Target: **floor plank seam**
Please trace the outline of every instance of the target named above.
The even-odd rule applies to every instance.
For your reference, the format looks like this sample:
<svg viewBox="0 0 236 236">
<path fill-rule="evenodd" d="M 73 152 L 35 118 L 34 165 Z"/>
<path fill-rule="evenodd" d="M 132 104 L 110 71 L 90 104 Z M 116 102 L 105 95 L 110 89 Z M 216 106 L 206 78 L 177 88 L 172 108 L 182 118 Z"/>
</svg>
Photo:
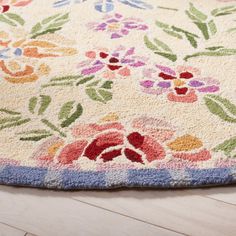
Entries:
<svg viewBox="0 0 236 236">
<path fill-rule="evenodd" d="M 117 214 L 121 216 L 129 218 L 133 220 L 141 222 L 149 225 L 163 229 L 169 231 L 185 236 L 191 236 L 184 233 L 168 228 L 160 225 L 154 224 L 150 222 L 137 218 L 121 213 L 115 211 L 102 207 L 98 206 L 94 204 L 89 203 L 84 201 L 79 200 L 72 197 L 71 199 L 72 199 L 79 202 L 83 203 L 87 205 L 101 209 L 112 213 Z"/>
<path fill-rule="evenodd" d="M 28 231 L 21 228 L 19 228 L 15 226 L 11 225 L 7 223 L 5 223 L 1 221 L 0 220 L 0 224 L 2 224 L 15 229 L 26 233 L 23 235 L 25 236 L 29 233 L 31 234 L 33 233 L 29 232 Z M 39 236 L 34 234 L 33 234 L 35 236 Z"/>
<path fill-rule="evenodd" d="M 207 196 L 203 196 L 209 199 L 214 200 L 218 202 L 219 202 L 232 206 L 236 207 L 236 204 L 231 203 L 218 199 L 211 197 Z"/>
</svg>

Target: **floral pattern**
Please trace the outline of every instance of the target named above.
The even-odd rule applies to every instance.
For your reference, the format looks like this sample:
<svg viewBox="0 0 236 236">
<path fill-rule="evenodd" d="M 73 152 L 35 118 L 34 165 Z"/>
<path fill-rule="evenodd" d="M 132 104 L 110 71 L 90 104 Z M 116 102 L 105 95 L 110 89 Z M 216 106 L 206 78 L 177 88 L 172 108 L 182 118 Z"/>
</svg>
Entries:
<svg viewBox="0 0 236 236">
<path fill-rule="evenodd" d="M 31 3 L 33 1 L 31 0 L 0 0 L 0 13 L 4 13 L 9 11 L 11 7 L 22 7 L 27 5 Z"/>
<path fill-rule="evenodd" d="M 104 17 L 102 22 L 100 23 L 94 22 L 90 22 L 88 25 L 89 28 L 94 30 L 95 31 L 101 31 L 111 35 L 110 36 L 111 39 L 115 39 L 120 38 L 129 34 L 130 32 L 131 31 L 136 30 L 140 31 L 140 30 L 144 31 L 148 29 L 147 25 L 142 23 L 142 20 L 134 18 L 125 18 L 120 14 L 117 13 L 113 15 L 108 15 Z"/>
<path fill-rule="evenodd" d="M 145 69 L 144 72 L 145 80 L 142 80 L 140 83 L 142 89 L 145 93 L 159 95 L 163 93 L 168 93 L 167 96 L 169 101 L 179 102 L 190 103 L 196 102 L 198 98 L 198 93 L 214 93 L 219 91 L 219 82 L 213 78 L 205 77 L 201 77 L 200 70 L 196 68 L 183 66 L 178 66 L 176 70 L 174 70 L 168 67 L 160 65 L 156 65 L 156 69 Z"/>
<path fill-rule="evenodd" d="M 12 27 L 9 31 L 0 31 L 0 75 L 7 81 L 13 83 L 26 83 L 35 81 L 44 76 L 49 74 L 50 70 L 50 66 L 45 63 L 42 59 L 75 55 L 77 51 L 75 48 L 69 47 L 65 44 L 69 42 L 66 38 L 57 34 L 40 35 L 36 38 L 32 38 L 30 33 L 21 28 Z"/>
<path fill-rule="evenodd" d="M 55 181 L 58 188 L 65 179 L 65 186 L 72 184 L 78 187 L 77 182 L 83 182 L 85 176 L 95 175 L 97 180 L 87 185 L 92 187 L 129 186 L 136 186 L 136 177 L 140 186 L 182 186 L 220 183 L 217 170 L 224 167 L 222 180 L 233 183 L 231 169 L 236 167 L 236 134 L 235 130 L 236 110 L 233 78 L 234 74 L 236 49 L 233 43 L 235 37 L 234 16 L 236 8 L 231 0 L 215 0 L 215 4 L 189 0 L 172 7 L 170 0 L 155 5 L 155 0 L 59 0 L 42 1 L 42 8 L 38 9 L 39 5 L 37 1 L 27 0 L 0 0 L 0 93 L 4 95 L 0 99 L 0 141 L 2 153 L 0 153 L 0 180 L 7 184 L 13 167 L 16 174 L 15 183 L 19 183 L 17 168 L 29 169 L 30 178 L 37 182 L 34 186 L 48 186 Z M 93 17 L 86 12 L 90 6 L 94 6 Z M 212 180 L 208 179 L 210 171 L 214 172 Z M 104 175 L 104 182 L 101 185 L 100 174 Z M 38 172 L 43 183 L 38 181 Z M 164 183 L 163 178 L 171 184 Z M 118 172 L 118 178 L 113 174 Z M 164 172 L 166 176 L 162 178 Z"/>
<path fill-rule="evenodd" d="M 211 158 L 210 152 L 204 147 L 202 141 L 191 135 L 184 135 L 174 139 L 175 130 L 168 122 L 158 119 L 147 117 L 140 117 L 133 120 L 130 127 L 124 125 L 120 122 L 107 122 L 103 124 L 92 123 L 86 124 L 82 124 L 75 126 L 72 130 L 72 134 L 74 138 L 73 142 L 67 144 L 61 139 L 54 136 L 40 146 L 38 150 L 34 154 L 32 158 L 36 158 L 41 163 L 55 162 L 64 165 L 70 164 L 84 157 L 92 161 L 97 161 L 110 162 L 118 158 L 128 160 L 128 163 L 131 162 L 139 163 L 143 165 L 152 162 L 164 159 L 169 154 L 175 158 L 195 162 L 207 160 Z"/>
<path fill-rule="evenodd" d="M 115 5 L 116 1 L 118 3 L 124 4 L 131 7 L 139 9 L 151 9 L 153 8 L 152 5 L 151 5 L 147 3 L 143 0 L 96 0 L 96 1 L 94 0 L 94 7 L 96 11 L 103 12 L 110 12 L 114 10 Z M 54 7 L 62 7 L 71 4 L 82 3 L 88 1 L 88 0 L 61 0 L 59 1 L 55 1 L 54 3 Z M 91 1 L 93 0 L 90 0 Z"/>
<path fill-rule="evenodd" d="M 91 75 L 95 74 L 99 72 L 102 73 L 102 76 L 109 79 L 114 79 L 118 76 L 125 77 L 130 76 L 132 68 L 136 68 L 141 67 L 145 65 L 146 58 L 135 55 L 135 48 L 133 47 L 126 50 L 124 46 L 119 46 L 115 51 L 111 52 L 105 48 L 98 49 L 86 52 L 85 55 L 88 59 L 88 60 L 80 62 L 77 66 L 77 68 L 81 69 L 81 75 Z"/>
</svg>

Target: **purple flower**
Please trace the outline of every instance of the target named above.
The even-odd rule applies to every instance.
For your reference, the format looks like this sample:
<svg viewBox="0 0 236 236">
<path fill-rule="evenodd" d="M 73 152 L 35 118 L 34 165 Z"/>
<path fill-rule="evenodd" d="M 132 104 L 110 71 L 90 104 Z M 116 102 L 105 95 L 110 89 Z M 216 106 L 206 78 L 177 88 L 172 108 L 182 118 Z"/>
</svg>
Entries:
<svg viewBox="0 0 236 236">
<path fill-rule="evenodd" d="M 99 23 L 95 22 L 89 23 L 88 26 L 89 28 L 94 30 L 97 31 L 103 31 L 109 33 L 112 40 L 113 39 L 120 38 L 126 35 L 128 35 L 131 30 L 147 30 L 148 26 L 142 23 L 142 20 L 135 18 L 124 18 L 121 14 L 115 13 L 117 14 L 110 15 L 106 15 L 103 19 L 103 21 Z"/>
<path fill-rule="evenodd" d="M 143 71 L 144 79 L 140 83 L 141 88 L 145 93 L 158 95 L 167 92 L 168 94 L 167 96 L 170 101 L 189 103 L 195 102 L 198 98 L 197 93 L 213 93 L 219 91 L 219 82 L 214 79 L 206 77 L 201 77 L 200 71 L 196 68 L 183 66 L 179 66 L 174 70 L 168 67 L 160 65 L 156 65 L 156 68 L 152 69 L 146 69 Z"/>
<path fill-rule="evenodd" d="M 111 52 L 105 48 L 100 48 L 90 51 L 86 51 L 85 56 L 89 59 L 81 62 L 77 65 L 77 68 L 81 68 L 80 74 L 85 75 L 93 75 L 97 73 L 97 72 L 101 72 L 103 77 L 109 79 L 114 79 L 118 75 L 124 77 L 128 77 L 131 73 L 131 68 L 135 68 L 144 66 L 147 58 L 141 57 L 135 55 L 135 48 L 133 47 L 127 50 L 124 46 L 119 46 L 116 50 Z"/>
</svg>

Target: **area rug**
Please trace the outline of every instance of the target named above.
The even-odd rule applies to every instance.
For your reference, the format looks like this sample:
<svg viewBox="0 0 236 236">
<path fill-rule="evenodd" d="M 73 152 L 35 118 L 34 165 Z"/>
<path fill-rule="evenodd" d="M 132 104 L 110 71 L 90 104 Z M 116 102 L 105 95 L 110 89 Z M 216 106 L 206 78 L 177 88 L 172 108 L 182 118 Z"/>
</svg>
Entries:
<svg viewBox="0 0 236 236">
<path fill-rule="evenodd" d="M 123 187 L 136 187 L 169 188 L 206 186 L 231 184 L 236 182 L 236 1 L 232 0 L 67 0 L 0 0 L 0 184 L 69 190 L 76 189 L 105 189 Z"/>
</svg>

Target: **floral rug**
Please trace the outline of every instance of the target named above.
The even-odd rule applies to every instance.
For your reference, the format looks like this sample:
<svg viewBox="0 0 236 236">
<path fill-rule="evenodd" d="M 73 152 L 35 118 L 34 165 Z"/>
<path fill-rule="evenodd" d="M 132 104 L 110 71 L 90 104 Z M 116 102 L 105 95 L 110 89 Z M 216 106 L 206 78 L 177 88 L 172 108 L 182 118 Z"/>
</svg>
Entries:
<svg viewBox="0 0 236 236">
<path fill-rule="evenodd" d="M 236 181 L 236 0 L 58 0 L 0 0 L 0 184 L 60 189 L 103 189 L 119 187 L 143 187 L 166 188 L 191 187 L 232 184 Z"/>
</svg>

